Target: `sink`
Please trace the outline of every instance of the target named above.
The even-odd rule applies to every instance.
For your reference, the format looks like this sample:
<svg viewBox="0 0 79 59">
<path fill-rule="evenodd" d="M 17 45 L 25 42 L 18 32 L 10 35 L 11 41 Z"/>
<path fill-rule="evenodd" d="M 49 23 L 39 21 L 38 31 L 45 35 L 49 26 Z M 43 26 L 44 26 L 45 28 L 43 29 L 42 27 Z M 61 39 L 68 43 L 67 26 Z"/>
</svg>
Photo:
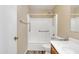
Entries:
<svg viewBox="0 0 79 59">
<path fill-rule="evenodd" d="M 51 40 L 58 41 L 68 41 L 70 39 L 59 37 L 51 37 Z"/>
<path fill-rule="evenodd" d="M 58 41 L 68 41 L 68 39 L 53 39 L 51 40 Z"/>
</svg>

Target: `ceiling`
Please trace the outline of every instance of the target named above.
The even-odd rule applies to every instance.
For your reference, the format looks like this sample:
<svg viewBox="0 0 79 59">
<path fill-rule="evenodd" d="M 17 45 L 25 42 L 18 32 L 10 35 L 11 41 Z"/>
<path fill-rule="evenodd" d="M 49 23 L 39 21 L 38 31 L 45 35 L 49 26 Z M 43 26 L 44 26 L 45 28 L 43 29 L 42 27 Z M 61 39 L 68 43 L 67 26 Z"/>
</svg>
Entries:
<svg viewBox="0 0 79 59">
<path fill-rule="evenodd" d="M 55 6 L 56 5 L 30 5 L 29 7 L 29 11 L 32 13 L 37 13 L 48 12 L 52 12 Z"/>
<path fill-rule="evenodd" d="M 29 5 L 29 12 L 32 13 L 49 13 L 53 12 L 53 9 L 57 6 L 55 5 Z M 72 13 L 79 13 L 79 5 L 71 5 L 71 9 Z"/>
</svg>

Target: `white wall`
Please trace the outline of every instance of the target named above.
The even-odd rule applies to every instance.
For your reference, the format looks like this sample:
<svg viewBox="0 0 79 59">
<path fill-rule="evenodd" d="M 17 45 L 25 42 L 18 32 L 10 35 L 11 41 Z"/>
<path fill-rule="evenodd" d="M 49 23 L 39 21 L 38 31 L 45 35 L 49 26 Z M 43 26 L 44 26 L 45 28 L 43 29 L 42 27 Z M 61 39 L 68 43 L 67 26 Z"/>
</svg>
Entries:
<svg viewBox="0 0 79 59">
<path fill-rule="evenodd" d="M 16 29 L 17 25 L 17 7 L 15 6 L 9 6 L 5 5 L 7 6 L 0 6 L 0 53 L 6 53 L 4 54 L 11 53 L 16 53 L 16 41 L 12 38 L 17 35 L 16 34 L 17 27 Z"/>
</svg>

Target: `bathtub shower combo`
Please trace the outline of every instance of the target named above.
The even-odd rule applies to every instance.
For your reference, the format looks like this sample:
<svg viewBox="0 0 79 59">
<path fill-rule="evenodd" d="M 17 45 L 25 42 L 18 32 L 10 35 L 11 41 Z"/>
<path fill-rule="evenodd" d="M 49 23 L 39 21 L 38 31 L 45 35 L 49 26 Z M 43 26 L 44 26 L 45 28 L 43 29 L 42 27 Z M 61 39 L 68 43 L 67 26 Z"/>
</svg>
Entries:
<svg viewBox="0 0 79 59">
<path fill-rule="evenodd" d="M 35 52 L 38 51 L 39 53 L 44 52 L 48 54 L 50 54 L 50 48 L 51 48 L 50 41 L 51 40 L 53 34 L 54 35 L 56 33 L 56 23 L 55 22 L 57 22 L 55 21 L 55 17 L 34 17 L 35 15 L 34 16 L 33 15 L 30 16 L 30 15 L 28 16 L 28 49 L 26 50 L 33 51 L 34 52 L 35 51 Z M 50 16 L 49 14 L 48 16 Z M 40 52 L 40 51 L 42 51 Z M 32 52 L 31 53 L 32 53 Z"/>
</svg>

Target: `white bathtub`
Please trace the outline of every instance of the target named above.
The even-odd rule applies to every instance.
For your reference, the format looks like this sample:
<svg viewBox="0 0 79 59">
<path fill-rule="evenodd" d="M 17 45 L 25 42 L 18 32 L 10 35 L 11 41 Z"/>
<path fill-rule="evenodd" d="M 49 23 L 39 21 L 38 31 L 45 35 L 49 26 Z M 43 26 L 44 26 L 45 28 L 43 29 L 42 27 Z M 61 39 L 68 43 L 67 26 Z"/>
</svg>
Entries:
<svg viewBox="0 0 79 59">
<path fill-rule="evenodd" d="M 50 53 L 50 49 L 51 47 L 50 43 L 46 44 L 48 43 L 30 43 L 28 46 L 28 50 L 37 50 L 42 51 L 46 51 L 46 53 Z"/>
</svg>

